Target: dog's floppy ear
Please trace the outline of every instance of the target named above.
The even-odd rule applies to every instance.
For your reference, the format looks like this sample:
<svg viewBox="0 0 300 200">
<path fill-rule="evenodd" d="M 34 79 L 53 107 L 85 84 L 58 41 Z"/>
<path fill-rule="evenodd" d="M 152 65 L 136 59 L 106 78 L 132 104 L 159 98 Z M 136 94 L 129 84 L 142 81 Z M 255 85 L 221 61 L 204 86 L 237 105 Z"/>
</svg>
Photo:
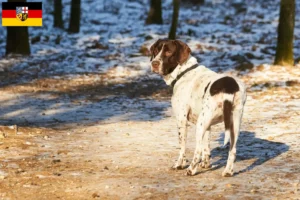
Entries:
<svg viewBox="0 0 300 200">
<path fill-rule="evenodd" d="M 176 55 L 178 60 L 176 61 L 181 65 L 185 62 L 186 62 L 191 52 L 191 50 L 187 44 L 183 42 L 178 40 L 174 40 L 174 42 L 176 46 L 177 50 L 176 48 L 177 55 Z"/>
<path fill-rule="evenodd" d="M 155 50 L 157 50 L 159 42 L 162 40 L 160 39 L 158 39 L 150 48 L 151 57 L 150 61 L 152 61 L 152 60 L 155 56 Z"/>
</svg>

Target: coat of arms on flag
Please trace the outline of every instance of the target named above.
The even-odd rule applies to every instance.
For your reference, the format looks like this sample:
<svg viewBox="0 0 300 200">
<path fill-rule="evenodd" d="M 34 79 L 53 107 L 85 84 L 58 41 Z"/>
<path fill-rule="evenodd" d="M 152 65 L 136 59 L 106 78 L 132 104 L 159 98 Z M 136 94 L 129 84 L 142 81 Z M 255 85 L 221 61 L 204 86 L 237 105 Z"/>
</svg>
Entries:
<svg viewBox="0 0 300 200">
<path fill-rule="evenodd" d="M 16 16 L 19 20 L 24 21 L 28 18 L 28 7 L 16 7 Z"/>
</svg>

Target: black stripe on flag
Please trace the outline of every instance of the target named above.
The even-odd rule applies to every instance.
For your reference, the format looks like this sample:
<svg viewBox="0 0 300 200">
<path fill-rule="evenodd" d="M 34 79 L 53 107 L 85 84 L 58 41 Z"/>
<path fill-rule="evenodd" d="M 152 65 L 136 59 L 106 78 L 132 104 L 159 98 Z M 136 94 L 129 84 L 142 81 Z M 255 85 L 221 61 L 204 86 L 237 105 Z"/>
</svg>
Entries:
<svg viewBox="0 0 300 200">
<path fill-rule="evenodd" d="M 28 10 L 42 10 L 42 2 L 2 2 L 2 10 L 15 10 L 17 6 L 18 7 L 28 7 Z"/>
</svg>

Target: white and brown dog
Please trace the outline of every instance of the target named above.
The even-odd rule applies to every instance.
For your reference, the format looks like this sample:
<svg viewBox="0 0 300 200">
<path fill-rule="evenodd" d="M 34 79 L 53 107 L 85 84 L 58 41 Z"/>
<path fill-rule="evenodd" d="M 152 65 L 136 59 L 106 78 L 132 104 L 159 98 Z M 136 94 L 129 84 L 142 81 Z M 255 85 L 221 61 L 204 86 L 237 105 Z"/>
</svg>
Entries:
<svg viewBox="0 0 300 200">
<path fill-rule="evenodd" d="M 239 80 L 230 76 L 216 73 L 198 64 L 196 58 L 190 55 L 191 51 L 187 44 L 177 40 L 160 39 L 152 45 L 150 49 L 151 53 L 151 67 L 152 71 L 161 75 L 167 84 L 173 87 L 172 103 L 173 113 L 176 115 L 179 138 L 179 143 L 181 147 L 178 160 L 172 168 L 175 169 L 184 169 L 186 160 L 185 155 L 187 132 L 187 125 L 188 121 L 196 124 L 196 147 L 193 159 L 187 170 L 187 175 L 195 175 L 197 171 L 197 167 L 210 168 L 210 147 L 209 143 L 210 127 L 213 125 L 224 121 L 225 127 L 225 133 L 224 146 L 230 140 L 230 148 L 226 167 L 222 174 L 224 176 L 232 176 L 234 163 L 236 156 L 236 148 L 244 105 L 246 100 L 246 89 L 244 84 Z"/>
</svg>

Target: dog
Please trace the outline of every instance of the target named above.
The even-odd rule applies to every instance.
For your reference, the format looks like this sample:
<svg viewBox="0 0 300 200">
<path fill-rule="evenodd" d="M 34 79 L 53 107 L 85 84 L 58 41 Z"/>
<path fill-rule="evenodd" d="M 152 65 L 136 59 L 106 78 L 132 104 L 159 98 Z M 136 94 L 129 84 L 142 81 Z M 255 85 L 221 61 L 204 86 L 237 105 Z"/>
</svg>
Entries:
<svg viewBox="0 0 300 200">
<path fill-rule="evenodd" d="M 225 127 L 224 147 L 230 141 L 230 146 L 227 163 L 225 169 L 221 175 L 227 177 L 233 175 L 233 169 L 236 156 L 236 148 L 243 111 L 246 100 L 246 87 L 241 81 L 234 77 L 217 73 L 203 66 L 198 64 L 196 58 L 191 55 L 191 50 L 188 45 L 179 40 L 159 39 L 150 47 L 151 59 L 151 71 L 162 76 L 167 85 L 173 87 L 173 92 L 171 101 L 173 112 L 176 118 L 179 138 L 180 150 L 178 159 L 172 167 L 174 169 L 184 169 L 186 165 L 185 155 L 187 134 L 187 124 L 190 122 L 196 125 L 196 147 L 192 161 L 187 169 L 186 174 L 191 176 L 196 174 L 198 166 L 204 168 L 210 168 L 210 148 L 209 139 L 211 126 L 224 121 Z"/>
</svg>

